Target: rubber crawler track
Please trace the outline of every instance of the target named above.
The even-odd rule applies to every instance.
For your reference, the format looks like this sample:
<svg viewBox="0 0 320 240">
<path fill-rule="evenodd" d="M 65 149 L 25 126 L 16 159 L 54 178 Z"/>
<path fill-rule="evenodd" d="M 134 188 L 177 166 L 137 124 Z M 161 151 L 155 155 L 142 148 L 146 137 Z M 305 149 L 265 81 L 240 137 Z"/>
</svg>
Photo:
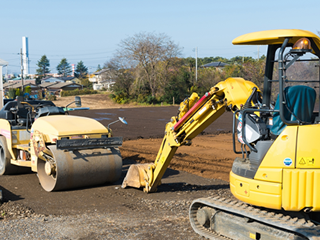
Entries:
<svg viewBox="0 0 320 240">
<path fill-rule="evenodd" d="M 249 205 L 243 202 L 234 200 L 227 199 L 219 197 L 210 197 L 194 200 L 190 207 L 189 216 L 191 225 L 195 232 L 204 237 L 211 239 L 217 239 L 221 240 L 230 239 L 212 231 L 204 227 L 197 222 L 197 210 L 201 207 L 206 206 L 224 211 L 241 215 L 248 218 L 253 219 L 261 223 L 265 223 L 269 225 L 273 226 L 278 229 L 286 230 L 292 232 L 297 233 L 311 240 L 320 240 L 320 225 L 315 225 L 312 221 L 301 218 L 293 217 L 281 213 L 277 213 L 271 210 L 270 211 Z"/>
</svg>

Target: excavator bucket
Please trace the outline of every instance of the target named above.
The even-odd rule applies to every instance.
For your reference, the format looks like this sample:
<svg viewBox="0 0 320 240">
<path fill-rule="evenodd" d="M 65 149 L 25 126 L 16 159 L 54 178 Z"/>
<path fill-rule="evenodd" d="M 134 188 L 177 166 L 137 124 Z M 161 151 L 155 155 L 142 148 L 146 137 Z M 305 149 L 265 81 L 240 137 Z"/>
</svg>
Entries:
<svg viewBox="0 0 320 240">
<path fill-rule="evenodd" d="M 130 166 L 128 170 L 127 174 L 122 184 L 122 188 L 126 188 L 128 186 L 136 188 L 139 188 L 147 186 L 152 180 L 152 173 L 151 169 L 153 169 L 153 164 L 145 163 L 147 164 L 135 164 Z"/>
</svg>

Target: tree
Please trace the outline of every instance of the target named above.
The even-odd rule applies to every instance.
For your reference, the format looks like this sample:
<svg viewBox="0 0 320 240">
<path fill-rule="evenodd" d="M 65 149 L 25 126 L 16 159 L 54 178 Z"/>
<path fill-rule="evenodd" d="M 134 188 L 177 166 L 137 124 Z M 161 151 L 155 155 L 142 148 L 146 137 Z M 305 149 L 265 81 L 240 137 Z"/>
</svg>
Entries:
<svg viewBox="0 0 320 240">
<path fill-rule="evenodd" d="M 62 77 L 66 77 L 72 72 L 70 64 L 68 63 L 66 58 L 63 58 L 56 68 L 58 72 L 58 74 L 64 76 Z"/>
<path fill-rule="evenodd" d="M 85 66 L 81 60 L 79 63 L 78 61 L 75 71 L 75 76 L 79 78 L 84 78 L 87 74 L 88 69 Z"/>
<path fill-rule="evenodd" d="M 176 102 L 180 102 L 190 95 L 188 91 L 189 89 L 192 85 L 190 81 L 190 72 L 183 68 L 180 68 L 179 72 L 177 72 L 173 75 L 171 77 L 167 84 L 164 87 L 164 93 L 161 99 L 165 102 L 170 103 L 173 101 L 173 96 Z"/>
<path fill-rule="evenodd" d="M 103 69 L 101 67 L 99 63 L 96 71 L 99 71 Z"/>
<path fill-rule="evenodd" d="M 162 33 L 161 34 L 149 33 L 138 33 L 133 36 L 123 40 L 119 44 L 120 48 L 118 52 L 119 57 L 124 59 L 130 64 L 134 67 L 142 69 L 146 83 L 148 84 L 152 97 L 155 97 L 159 86 L 157 75 L 157 67 L 160 62 L 166 63 L 164 67 L 167 70 L 170 66 L 173 59 L 181 54 L 181 50 L 178 45 L 173 42 L 168 36 Z"/>
<path fill-rule="evenodd" d="M 120 95 L 122 99 L 123 98 L 129 98 L 130 93 L 130 89 L 134 81 L 133 70 L 134 69 L 129 69 L 125 68 L 122 64 L 121 59 L 117 58 L 114 58 L 109 61 L 105 63 L 104 68 L 108 69 L 108 73 L 104 76 L 106 80 L 112 80 L 116 83 L 111 87 L 111 89 L 116 95 Z"/>
<path fill-rule="evenodd" d="M 46 56 L 47 55 L 43 55 L 40 60 L 39 60 L 37 64 L 38 68 L 36 71 L 38 75 L 39 80 L 40 79 L 45 77 L 46 73 L 49 73 L 50 72 L 49 67 L 50 67 L 50 63 Z"/>
</svg>

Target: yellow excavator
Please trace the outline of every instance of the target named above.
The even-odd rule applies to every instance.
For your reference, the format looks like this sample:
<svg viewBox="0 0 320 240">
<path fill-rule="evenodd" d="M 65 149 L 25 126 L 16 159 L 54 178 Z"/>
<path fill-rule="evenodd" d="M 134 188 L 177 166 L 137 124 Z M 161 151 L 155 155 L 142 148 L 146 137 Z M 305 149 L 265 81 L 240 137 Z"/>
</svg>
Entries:
<svg viewBox="0 0 320 240">
<path fill-rule="evenodd" d="M 243 35 L 233 40 L 234 45 L 268 45 L 263 88 L 263 92 L 252 82 L 239 78 L 229 78 L 213 87 L 200 99 L 196 93 L 181 103 L 178 116 L 172 117 L 171 122 L 167 123 L 164 138 L 154 164 L 139 164 L 130 166 L 122 187 L 130 186 L 138 188 L 143 187 L 145 192 L 154 192 L 161 183 L 161 179 L 179 145 L 190 145 L 192 140 L 226 111 L 233 111 L 233 149 L 239 156 L 234 161 L 230 175 L 230 184 L 231 192 L 238 200 L 225 199 L 218 197 L 197 199 L 191 204 L 189 214 L 191 226 L 198 234 L 211 239 L 320 239 L 320 139 L 320 111 L 314 111 L 316 99 L 318 94 L 314 88 L 319 88 L 320 77 L 314 80 L 294 79 L 288 77 L 288 72 L 303 61 L 316 62 L 319 68 L 320 48 L 320 37 L 308 31 L 292 29 L 282 29 L 256 32 Z M 272 96 L 274 92 L 278 93 L 275 103 Z"/>
<path fill-rule="evenodd" d="M 49 101 L 35 100 L 27 100 L 20 96 L 15 100 L 6 100 L 4 106 L 0 111 L 0 175 L 17 174 L 32 170 L 37 173 L 41 185 L 47 192 L 90 186 L 116 181 L 120 178 L 122 170 L 122 159 L 118 147 L 122 145 L 122 137 L 112 137 L 112 132 L 109 126 L 107 128 L 94 119 L 77 116 L 68 115 L 68 107 L 70 104 L 65 108 L 55 106 L 53 102 Z M 75 102 L 78 107 L 82 105 L 80 97 L 75 97 Z M 127 123 L 123 118 L 119 118 L 122 122 Z"/>
</svg>

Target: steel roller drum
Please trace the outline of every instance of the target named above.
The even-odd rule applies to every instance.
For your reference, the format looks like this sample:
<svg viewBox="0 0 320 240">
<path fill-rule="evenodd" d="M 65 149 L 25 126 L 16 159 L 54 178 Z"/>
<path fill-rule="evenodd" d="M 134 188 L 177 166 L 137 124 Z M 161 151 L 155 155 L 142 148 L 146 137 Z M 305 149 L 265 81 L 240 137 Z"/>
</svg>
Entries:
<svg viewBox="0 0 320 240">
<path fill-rule="evenodd" d="M 58 150 L 55 145 L 47 147 L 51 150 L 55 163 L 55 173 L 48 175 L 48 171 L 46 172 L 45 168 L 46 162 L 39 159 L 37 167 L 38 169 L 38 176 L 41 186 L 48 192 L 59 190 L 72 189 L 82 187 L 97 185 L 109 182 L 114 182 L 120 179 L 122 168 L 122 160 L 119 149 L 111 148 L 106 149 L 102 148 L 97 149 L 79 150 L 70 151 Z"/>
</svg>

